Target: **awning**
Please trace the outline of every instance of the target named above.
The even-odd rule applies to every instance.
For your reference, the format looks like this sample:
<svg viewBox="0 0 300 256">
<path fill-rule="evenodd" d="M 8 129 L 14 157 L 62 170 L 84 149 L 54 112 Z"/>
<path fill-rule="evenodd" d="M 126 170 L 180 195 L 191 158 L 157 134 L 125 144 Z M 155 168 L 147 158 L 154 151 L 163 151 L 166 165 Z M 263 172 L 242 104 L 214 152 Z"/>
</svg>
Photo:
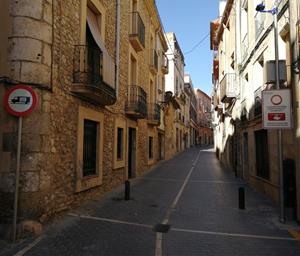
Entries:
<svg viewBox="0 0 300 256">
<path fill-rule="evenodd" d="M 106 50 L 104 42 L 102 40 L 99 25 L 96 14 L 89 8 L 87 8 L 87 22 L 93 37 L 95 41 L 101 50 L 103 55 L 103 81 L 107 84 L 114 88 L 115 88 L 115 63 L 113 59 Z"/>
</svg>

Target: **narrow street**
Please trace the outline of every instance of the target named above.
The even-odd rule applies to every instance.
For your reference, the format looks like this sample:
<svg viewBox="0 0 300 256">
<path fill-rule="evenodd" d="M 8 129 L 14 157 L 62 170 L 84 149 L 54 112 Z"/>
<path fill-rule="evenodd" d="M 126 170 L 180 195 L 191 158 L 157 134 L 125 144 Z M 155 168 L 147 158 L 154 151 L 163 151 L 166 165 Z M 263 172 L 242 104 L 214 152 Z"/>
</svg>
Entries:
<svg viewBox="0 0 300 256">
<path fill-rule="evenodd" d="M 89 203 L 78 209 L 71 210 L 67 215 L 44 230 L 44 234 L 23 250 L 19 249 L 19 255 L 33 256 L 40 255 L 106 255 L 211 255 L 300 255 L 300 241 L 295 240 L 289 233 L 287 227 L 279 224 L 277 210 L 270 201 L 247 186 L 242 180 L 235 178 L 232 172 L 221 168 L 215 154 L 211 148 L 194 148 L 177 155 L 172 160 L 161 163 L 158 167 L 142 177 L 136 179 L 132 182 L 131 193 L 131 200 L 123 201 L 123 188 L 113 191 L 102 198 Z M 246 210 L 238 210 L 238 189 L 241 185 L 246 191 Z M 5 251 L 3 255 L 12 255 Z"/>
</svg>

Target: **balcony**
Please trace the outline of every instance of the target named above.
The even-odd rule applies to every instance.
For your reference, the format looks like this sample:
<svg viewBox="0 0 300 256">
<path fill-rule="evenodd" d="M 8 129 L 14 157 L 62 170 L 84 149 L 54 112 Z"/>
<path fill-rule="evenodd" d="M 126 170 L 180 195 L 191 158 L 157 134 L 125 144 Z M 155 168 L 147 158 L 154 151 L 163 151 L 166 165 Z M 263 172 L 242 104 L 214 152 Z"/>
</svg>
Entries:
<svg viewBox="0 0 300 256">
<path fill-rule="evenodd" d="M 244 37 L 243 41 L 242 39 L 241 49 L 241 53 L 242 63 L 243 61 L 243 64 L 246 59 L 248 55 L 248 35 L 247 33 Z"/>
<path fill-rule="evenodd" d="M 168 74 L 169 72 L 169 62 L 167 57 L 163 52 L 162 55 L 162 59 L 161 70 L 163 74 Z"/>
<path fill-rule="evenodd" d="M 113 105 L 116 101 L 116 91 L 114 83 L 110 85 L 103 80 L 103 54 L 101 50 L 97 48 L 90 47 L 86 45 L 77 45 L 74 50 L 73 71 L 73 84 L 71 88 L 72 93 L 76 94 L 77 96 L 94 104 L 102 106 Z M 112 76 L 115 74 L 109 74 Z"/>
<path fill-rule="evenodd" d="M 158 55 L 156 51 L 157 50 L 152 49 L 151 51 L 150 49 L 150 70 L 153 75 L 156 75 L 158 71 Z"/>
<path fill-rule="evenodd" d="M 232 99 L 236 97 L 235 92 L 235 74 L 233 73 L 227 73 L 223 78 L 220 83 L 220 98 L 221 102 L 226 103 L 230 103 Z"/>
<path fill-rule="evenodd" d="M 255 16 L 255 37 L 257 41 L 258 39 L 262 33 L 264 29 L 264 23 L 266 15 L 267 14 L 263 13 L 257 12 Z"/>
<path fill-rule="evenodd" d="M 126 114 L 130 117 L 134 119 L 143 119 L 147 117 L 147 95 L 145 91 L 140 86 L 132 85 L 128 87 L 128 99 L 126 105 Z"/>
<path fill-rule="evenodd" d="M 160 125 L 160 106 L 158 104 L 154 103 L 150 104 L 148 104 L 148 124 L 156 125 Z"/>
<path fill-rule="evenodd" d="M 132 22 L 131 27 L 129 38 L 130 41 L 133 48 L 137 51 L 142 51 L 145 47 L 145 26 L 138 12 L 132 12 L 131 15 Z"/>
</svg>

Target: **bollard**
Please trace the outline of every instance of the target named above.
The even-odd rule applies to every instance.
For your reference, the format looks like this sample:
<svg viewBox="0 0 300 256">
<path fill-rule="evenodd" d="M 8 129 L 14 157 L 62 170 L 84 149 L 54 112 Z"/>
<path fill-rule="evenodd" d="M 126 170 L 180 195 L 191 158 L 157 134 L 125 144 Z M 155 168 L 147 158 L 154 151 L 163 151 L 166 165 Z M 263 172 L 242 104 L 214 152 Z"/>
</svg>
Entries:
<svg viewBox="0 0 300 256">
<path fill-rule="evenodd" d="M 243 209 L 241 210 L 245 209 L 245 191 L 243 187 L 240 187 L 239 190 L 239 209 Z"/>
<path fill-rule="evenodd" d="M 125 182 L 125 200 L 130 200 L 130 182 L 131 181 L 127 180 Z"/>
</svg>

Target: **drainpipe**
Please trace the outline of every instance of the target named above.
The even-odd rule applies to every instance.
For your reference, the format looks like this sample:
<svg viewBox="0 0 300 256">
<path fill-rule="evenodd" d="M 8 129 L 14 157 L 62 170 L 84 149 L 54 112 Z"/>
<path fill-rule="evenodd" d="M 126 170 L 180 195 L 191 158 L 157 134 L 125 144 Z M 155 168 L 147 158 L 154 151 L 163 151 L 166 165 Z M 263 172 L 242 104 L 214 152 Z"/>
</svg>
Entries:
<svg viewBox="0 0 300 256">
<path fill-rule="evenodd" d="M 297 28 L 298 28 L 297 24 L 299 17 L 299 0 L 289 0 L 290 31 L 291 53 L 291 63 L 297 63 L 299 55 L 298 42 L 298 33 Z M 293 100 L 294 124 L 296 151 L 296 155 L 299 155 L 300 151 L 300 116 L 299 101 L 300 97 L 299 78 L 299 74 L 297 74 L 295 68 L 292 68 L 292 76 L 291 74 L 292 82 L 291 86 L 293 93 Z M 300 161 L 299 157 L 296 157 L 296 176 L 297 198 L 297 220 L 300 221 Z"/>
<path fill-rule="evenodd" d="M 116 95 L 118 99 L 119 91 L 119 76 L 120 70 L 119 66 L 120 58 L 120 10 L 121 12 L 120 0 L 116 0 L 116 58 L 115 56 L 116 60 Z"/>
</svg>

